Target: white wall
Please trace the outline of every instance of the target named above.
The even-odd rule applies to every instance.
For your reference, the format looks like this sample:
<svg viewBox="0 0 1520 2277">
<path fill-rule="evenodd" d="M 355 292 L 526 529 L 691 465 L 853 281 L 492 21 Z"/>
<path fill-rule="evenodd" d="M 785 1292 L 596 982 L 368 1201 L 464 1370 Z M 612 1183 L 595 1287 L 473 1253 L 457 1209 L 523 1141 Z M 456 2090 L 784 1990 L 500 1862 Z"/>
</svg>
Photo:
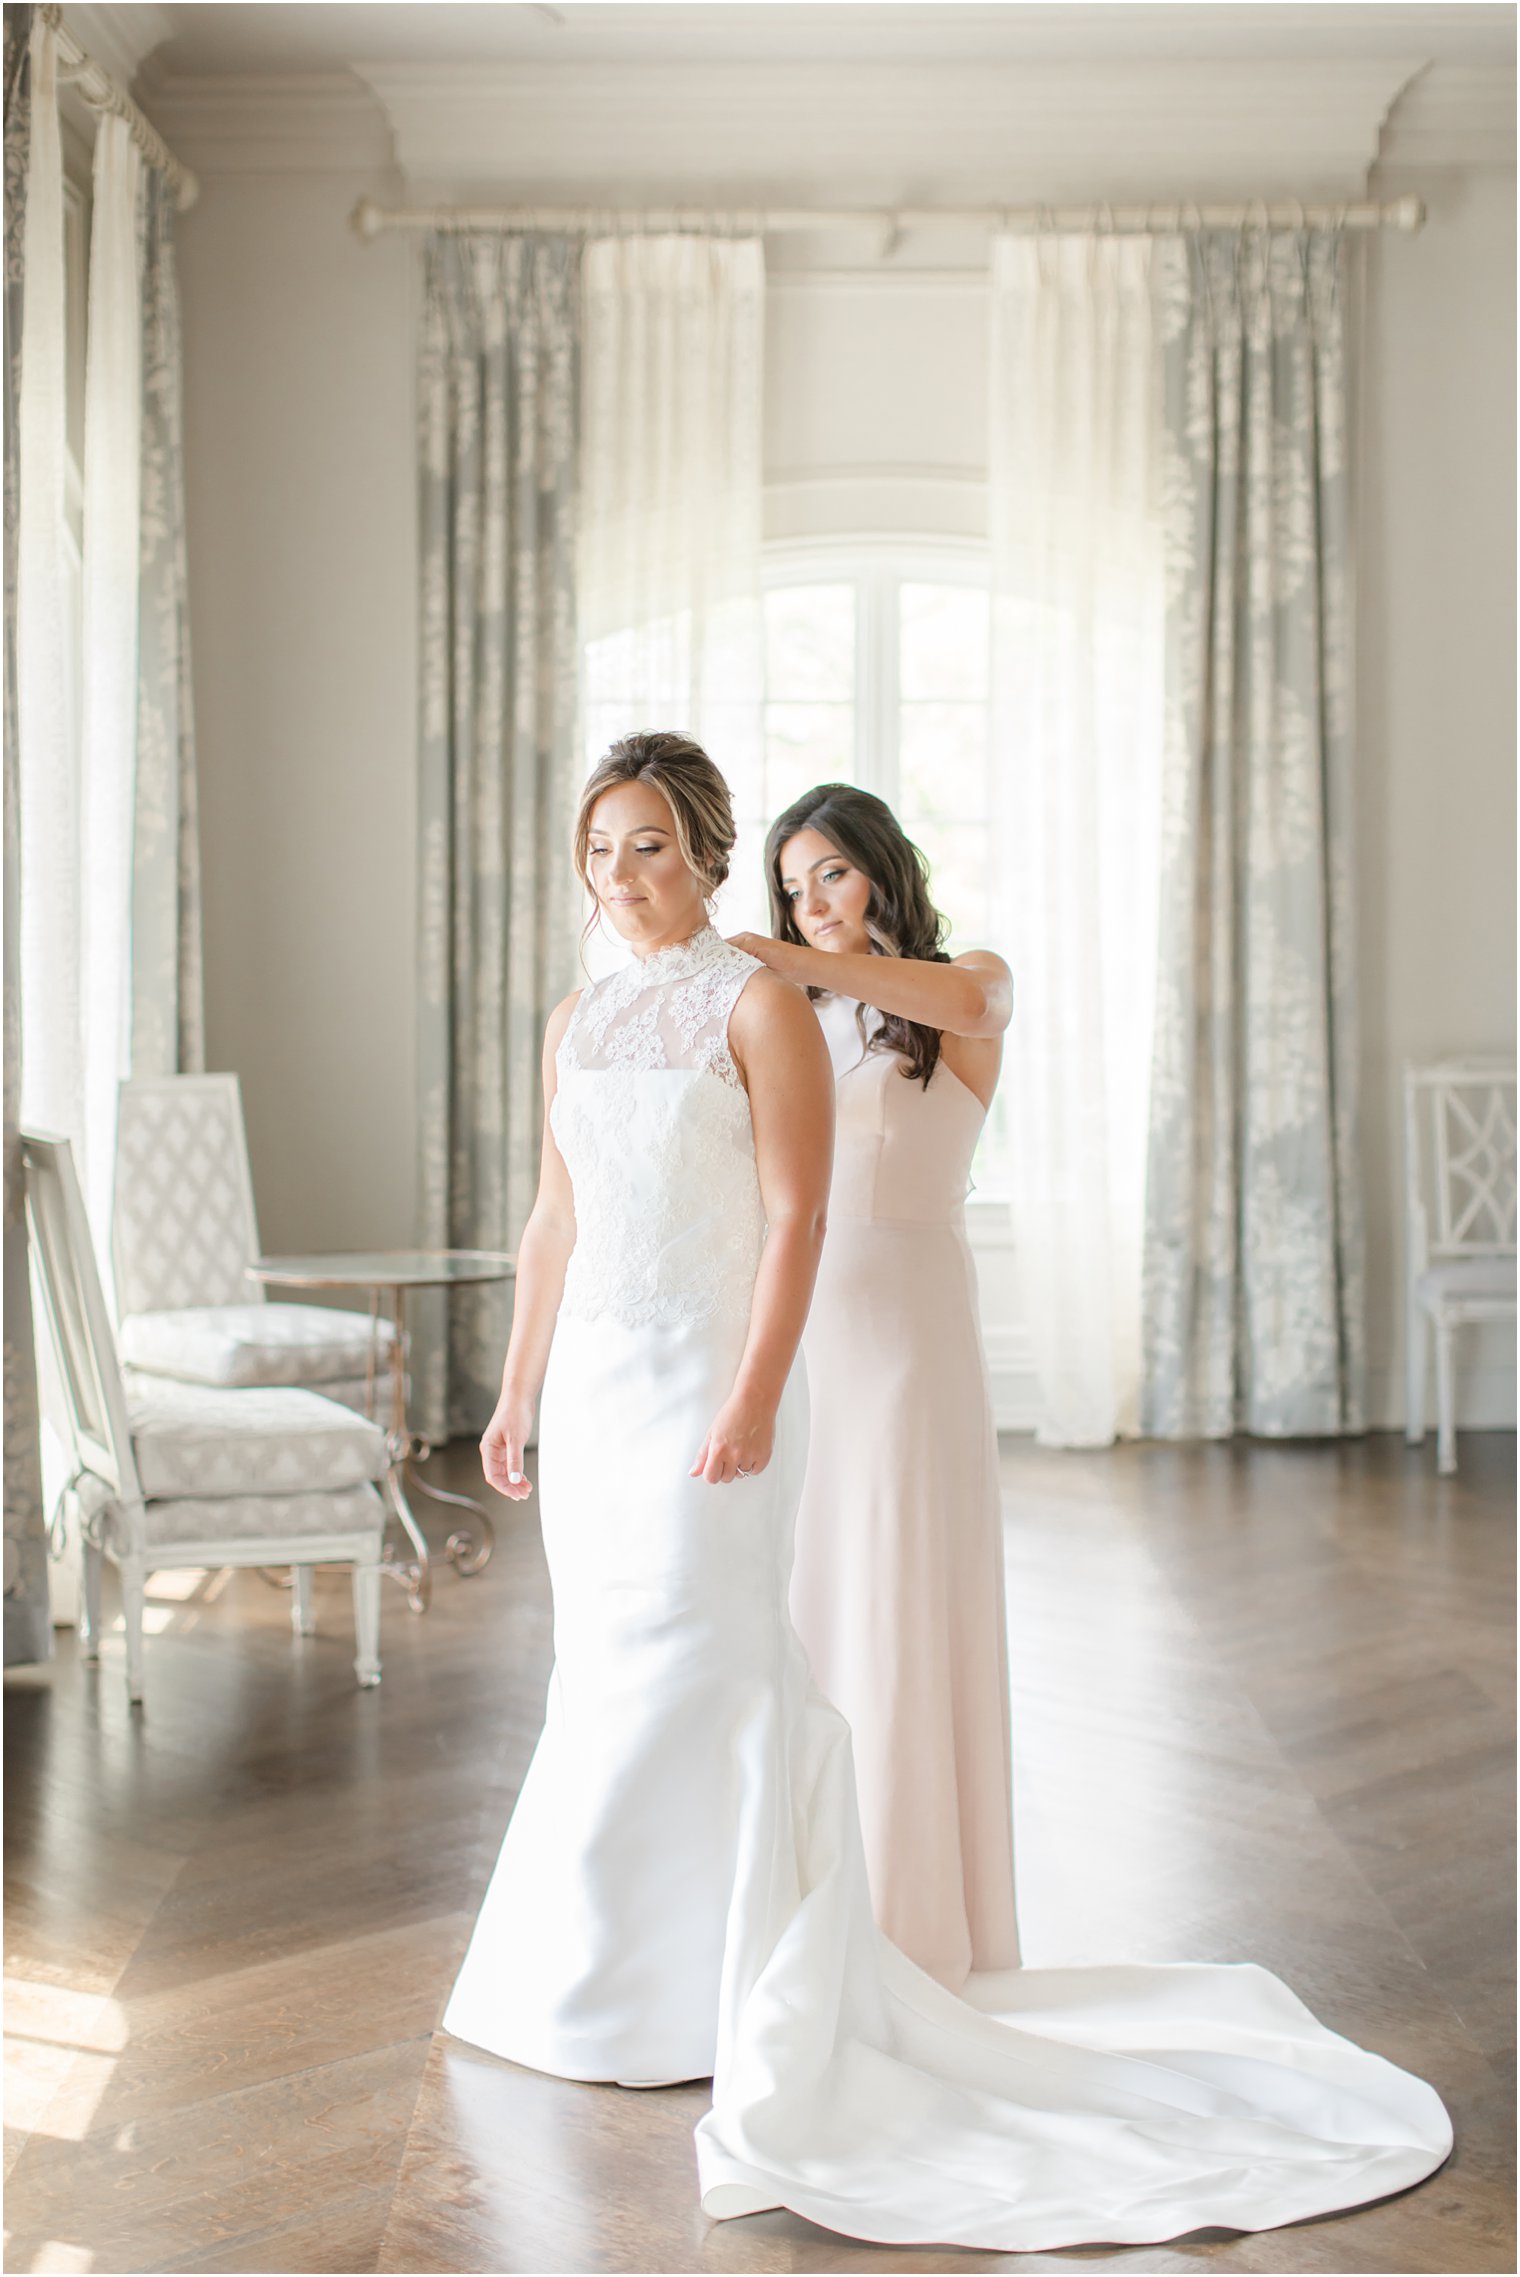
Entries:
<svg viewBox="0 0 1520 2277">
<path fill-rule="evenodd" d="M 416 247 L 394 238 L 360 249 L 343 220 L 364 182 L 349 176 L 214 176 L 182 228 L 193 598 L 202 757 L 210 1061 L 244 1076 L 265 1245 L 356 1247 L 414 1238 L 412 263 Z M 1375 1418 L 1399 1417 L 1396 1070 L 1405 1054 L 1508 1041 L 1513 1032 L 1514 174 L 1500 171 L 1420 180 L 1433 214 L 1423 237 L 1378 242 L 1369 283 L 1363 483 L 1360 862 Z M 884 264 L 870 239 L 779 241 L 768 308 L 767 532 L 776 541 L 868 530 L 974 537 L 984 529 L 985 297 L 976 274 L 981 245 L 945 235 Z M 1002 1251 L 982 1263 L 1001 1409 L 1009 1423 L 1029 1419 L 1013 1260 Z M 1473 1419 L 1514 1419 L 1503 1341 L 1491 1341 L 1464 1374 L 1464 1406 Z"/>
<path fill-rule="evenodd" d="M 1403 1419 L 1401 1065 L 1466 1049 L 1515 1048 L 1515 477 L 1516 180 L 1511 168 L 1378 179 L 1382 196 L 1418 188 L 1430 212 L 1419 237 L 1381 239 L 1371 248 L 1363 377 L 1359 589 L 1359 809 L 1365 1153 L 1369 1230 L 1369 1350 L 1373 1417 L 1391 1425 Z M 1514 1333 L 1492 1328 L 1464 1332 L 1459 1411 L 1468 1422 L 1515 1422 Z"/>
<path fill-rule="evenodd" d="M 388 185 L 350 175 L 209 175 L 179 234 L 185 346 L 188 530 L 204 864 L 208 1066 L 236 1070 L 242 1078 L 263 1244 L 269 1251 L 403 1245 L 415 1240 L 415 545 L 410 247 L 392 239 L 364 249 L 344 225 L 356 196 Z"/>
</svg>

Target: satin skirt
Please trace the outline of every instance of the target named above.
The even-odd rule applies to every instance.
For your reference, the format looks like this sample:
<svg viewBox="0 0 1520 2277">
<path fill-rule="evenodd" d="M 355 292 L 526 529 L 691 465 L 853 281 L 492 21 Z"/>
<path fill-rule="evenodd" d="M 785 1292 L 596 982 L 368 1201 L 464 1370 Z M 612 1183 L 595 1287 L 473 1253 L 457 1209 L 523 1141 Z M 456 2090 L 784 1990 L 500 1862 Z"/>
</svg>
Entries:
<svg viewBox="0 0 1520 2277">
<path fill-rule="evenodd" d="M 977 2008 L 953 1996 L 886 1943 L 872 1918 L 847 1725 L 816 1689 L 787 1613 L 791 1534 L 806 1453 L 806 1393 L 799 1369 L 783 1398 L 773 1461 L 758 1478 L 717 1489 L 685 1475 L 733 1380 L 743 1333 L 561 1321 L 541 1407 L 539 1494 L 555 1599 L 555 1663 L 542 1735 L 443 2021 L 448 2031 L 503 2058 L 564 2077 L 644 2084 L 713 2076 L 712 2108 L 695 2130 L 701 2204 L 716 2219 L 782 2207 L 858 2240 L 1016 2250 L 1159 2241 L 1205 2225 L 1260 2229 L 1358 2204 L 1421 2180 L 1448 2155 L 1451 2128 L 1432 2088 L 1322 2027 L 1281 1981 L 1253 1965 L 1024 1970 L 979 1983 Z"/>
</svg>

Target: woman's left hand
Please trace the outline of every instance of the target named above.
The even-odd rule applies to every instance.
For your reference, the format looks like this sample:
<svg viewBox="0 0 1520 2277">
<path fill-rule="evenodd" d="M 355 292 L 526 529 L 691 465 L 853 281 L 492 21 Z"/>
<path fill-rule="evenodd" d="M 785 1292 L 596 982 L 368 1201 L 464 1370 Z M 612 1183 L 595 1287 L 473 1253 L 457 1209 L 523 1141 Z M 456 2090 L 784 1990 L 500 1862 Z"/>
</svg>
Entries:
<svg viewBox="0 0 1520 2277">
<path fill-rule="evenodd" d="M 715 1418 L 689 1475 L 717 1485 L 756 1475 L 766 1468 L 773 1450 L 775 1423 L 774 1407 L 753 1397 L 734 1392 Z"/>
<path fill-rule="evenodd" d="M 773 970 L 781 971 L 785 962 L 787 951 L 795 945 L 753 932 L 741 932 L 728 937 L 728 944 L 753 957 Z"/>
</svg>

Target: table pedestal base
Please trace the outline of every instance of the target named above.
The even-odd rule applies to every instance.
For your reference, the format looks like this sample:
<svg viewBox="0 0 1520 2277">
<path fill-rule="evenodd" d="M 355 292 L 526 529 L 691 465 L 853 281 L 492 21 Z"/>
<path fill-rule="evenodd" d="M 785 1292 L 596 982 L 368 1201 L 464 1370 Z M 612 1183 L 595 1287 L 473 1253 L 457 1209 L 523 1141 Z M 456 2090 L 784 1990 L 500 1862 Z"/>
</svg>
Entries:
<svg viewBox="0 0 1520 2277">
<path fill-rule="evenodd" d="M 470 1523 L 457 1524 L 446 1540 L 445 1554 L 462 1578 L 477 1575 L 489 1561 L 495 1546 L 494 1525 L 484 1506 L 473 1498 L 434 1487 L 421 1477 L 416 1465 L 432 1451 L 425 1441 L 392 1433 L 388 1440 L 388 1465 L 383 1491 L 405 1540 L 401 1545 L 387 1540 L 381 1570 L 403 1585 L 412 1611 L 425 1612 L 430 1601 L 432 1579 L 430 1549 L 408 1499 L 409 1490 L 470 1515 Z"/>
<path fill-rule="evenodd" d="M 380 1570 L 402 1585 L 412 1611 L 425 1612 L 431 1599 L 432 1569 L 428 1543 L 408 1497 L 414 1492 L 465 1516 L 456 1518 L 445 1542 L 445 1556 L 463 1578 L 481 1573 L 496 1546 L 493 1524 L 486 1506 L 476 1498 L 429 1485 L 417 1467 L 431 1452 L 428 1442 L 412 1433 L 407 1416 L 409 1342 L 406 1325 L 406 1294 L 409 1287 L 463 1288 L 511 1277 L 516 1260 L 504 1253 L 453 1249 L 284 1259 L 258 1259 L 246 1270 L 262 1284 L 309 1289 L 367 1287 L 371 1294 L 364 1414 L 379 1425 L 381 1376 L 388 1375 L 390 1419 L 385 1438 L 385 1470 L 378 1483 L 387 1510 Z M 393 1334 L 388 1353 L 381 1353 L 381 1299 L 389 1293 Z M 265 1579 L 289 1587 L 293 1579 L 265 1570 Z"/>
</svg>

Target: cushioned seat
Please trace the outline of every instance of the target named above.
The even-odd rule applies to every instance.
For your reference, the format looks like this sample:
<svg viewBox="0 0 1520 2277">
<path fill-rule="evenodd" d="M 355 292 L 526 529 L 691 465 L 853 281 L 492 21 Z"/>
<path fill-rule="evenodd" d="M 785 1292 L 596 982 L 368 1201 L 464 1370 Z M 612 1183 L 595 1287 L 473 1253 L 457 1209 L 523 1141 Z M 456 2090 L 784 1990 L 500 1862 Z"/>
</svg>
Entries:
<svg viewBox="0 0 1520 2277">
<path fill-rule="evenodd" d="M 147 1576 L 162 1567 L 291 1567 L 293 1627 L 303 1637 L 315 1633 L 314 1567 L 322 1563 L 352 1566 L 357 1681 L 366 1688 L 380 1682 L 379 1601 L 388 1500 L 386 1439 L 377 1425 L 312 1389 L 254 1384 L 196 1384 L 121 1367 L 68 1141 L 29 1131 L 22 1134 L 28 1220 L 67 1422 L 71 1520 L 81 1546 L 80 1652 L 87 1662 L 100 1656 L 103 1564 L 113 1562 L 120 1575 L 128 1696 L 135 1704 L 144 1697 L 144 1610 Z M 192 1099 L 227 1105 L 228 1078 L 180 1078 Z M 153 1296 L 139 1296 L 133 1312 L 158 1310 Z M 231 1301 L 232 1258 L 221 1293 Z"/>
<path fill-rule="evenodd" d="M 214 1388 L 128 1371 L 124 1375 L 128 1422 L 139 1481 L 145 1499 L 285 1496 L 333 1493 L 380 1479 L 386 1464 L 382 1431 L 362 1417 L 315 1392 L 292 1388 Z"/>
<path fill-rule="evenodd" d="M 383 1531 L 386 1511 L 375 1486 L 361 1483 L 338 1491 L 247 1496 L 207 1497 L 182 1496 L 146 1503 L 144 1533 L 149 1548 L 164 1551 L 178 1544 L 220 1542 L 234 1534 L 246 1542 L 281 1540 L 287 1544 L 308 1537 Z"/>
<path fill-rule="evenodd" d="M 117 1337 L 123 1365 L 189 1383 L 234 1386 L 325 1386 L 339 1382 L 364 1382 L 369 1364 L 371 1325 L 368 1315 L 337 1308 L 258 1301 L 137 1313 L 121 1320 Z M 396 1340 L 392 1322 L 383 1319 L 376 1324 L 376 1374 L 386 1377 Z"/>
</svg>

